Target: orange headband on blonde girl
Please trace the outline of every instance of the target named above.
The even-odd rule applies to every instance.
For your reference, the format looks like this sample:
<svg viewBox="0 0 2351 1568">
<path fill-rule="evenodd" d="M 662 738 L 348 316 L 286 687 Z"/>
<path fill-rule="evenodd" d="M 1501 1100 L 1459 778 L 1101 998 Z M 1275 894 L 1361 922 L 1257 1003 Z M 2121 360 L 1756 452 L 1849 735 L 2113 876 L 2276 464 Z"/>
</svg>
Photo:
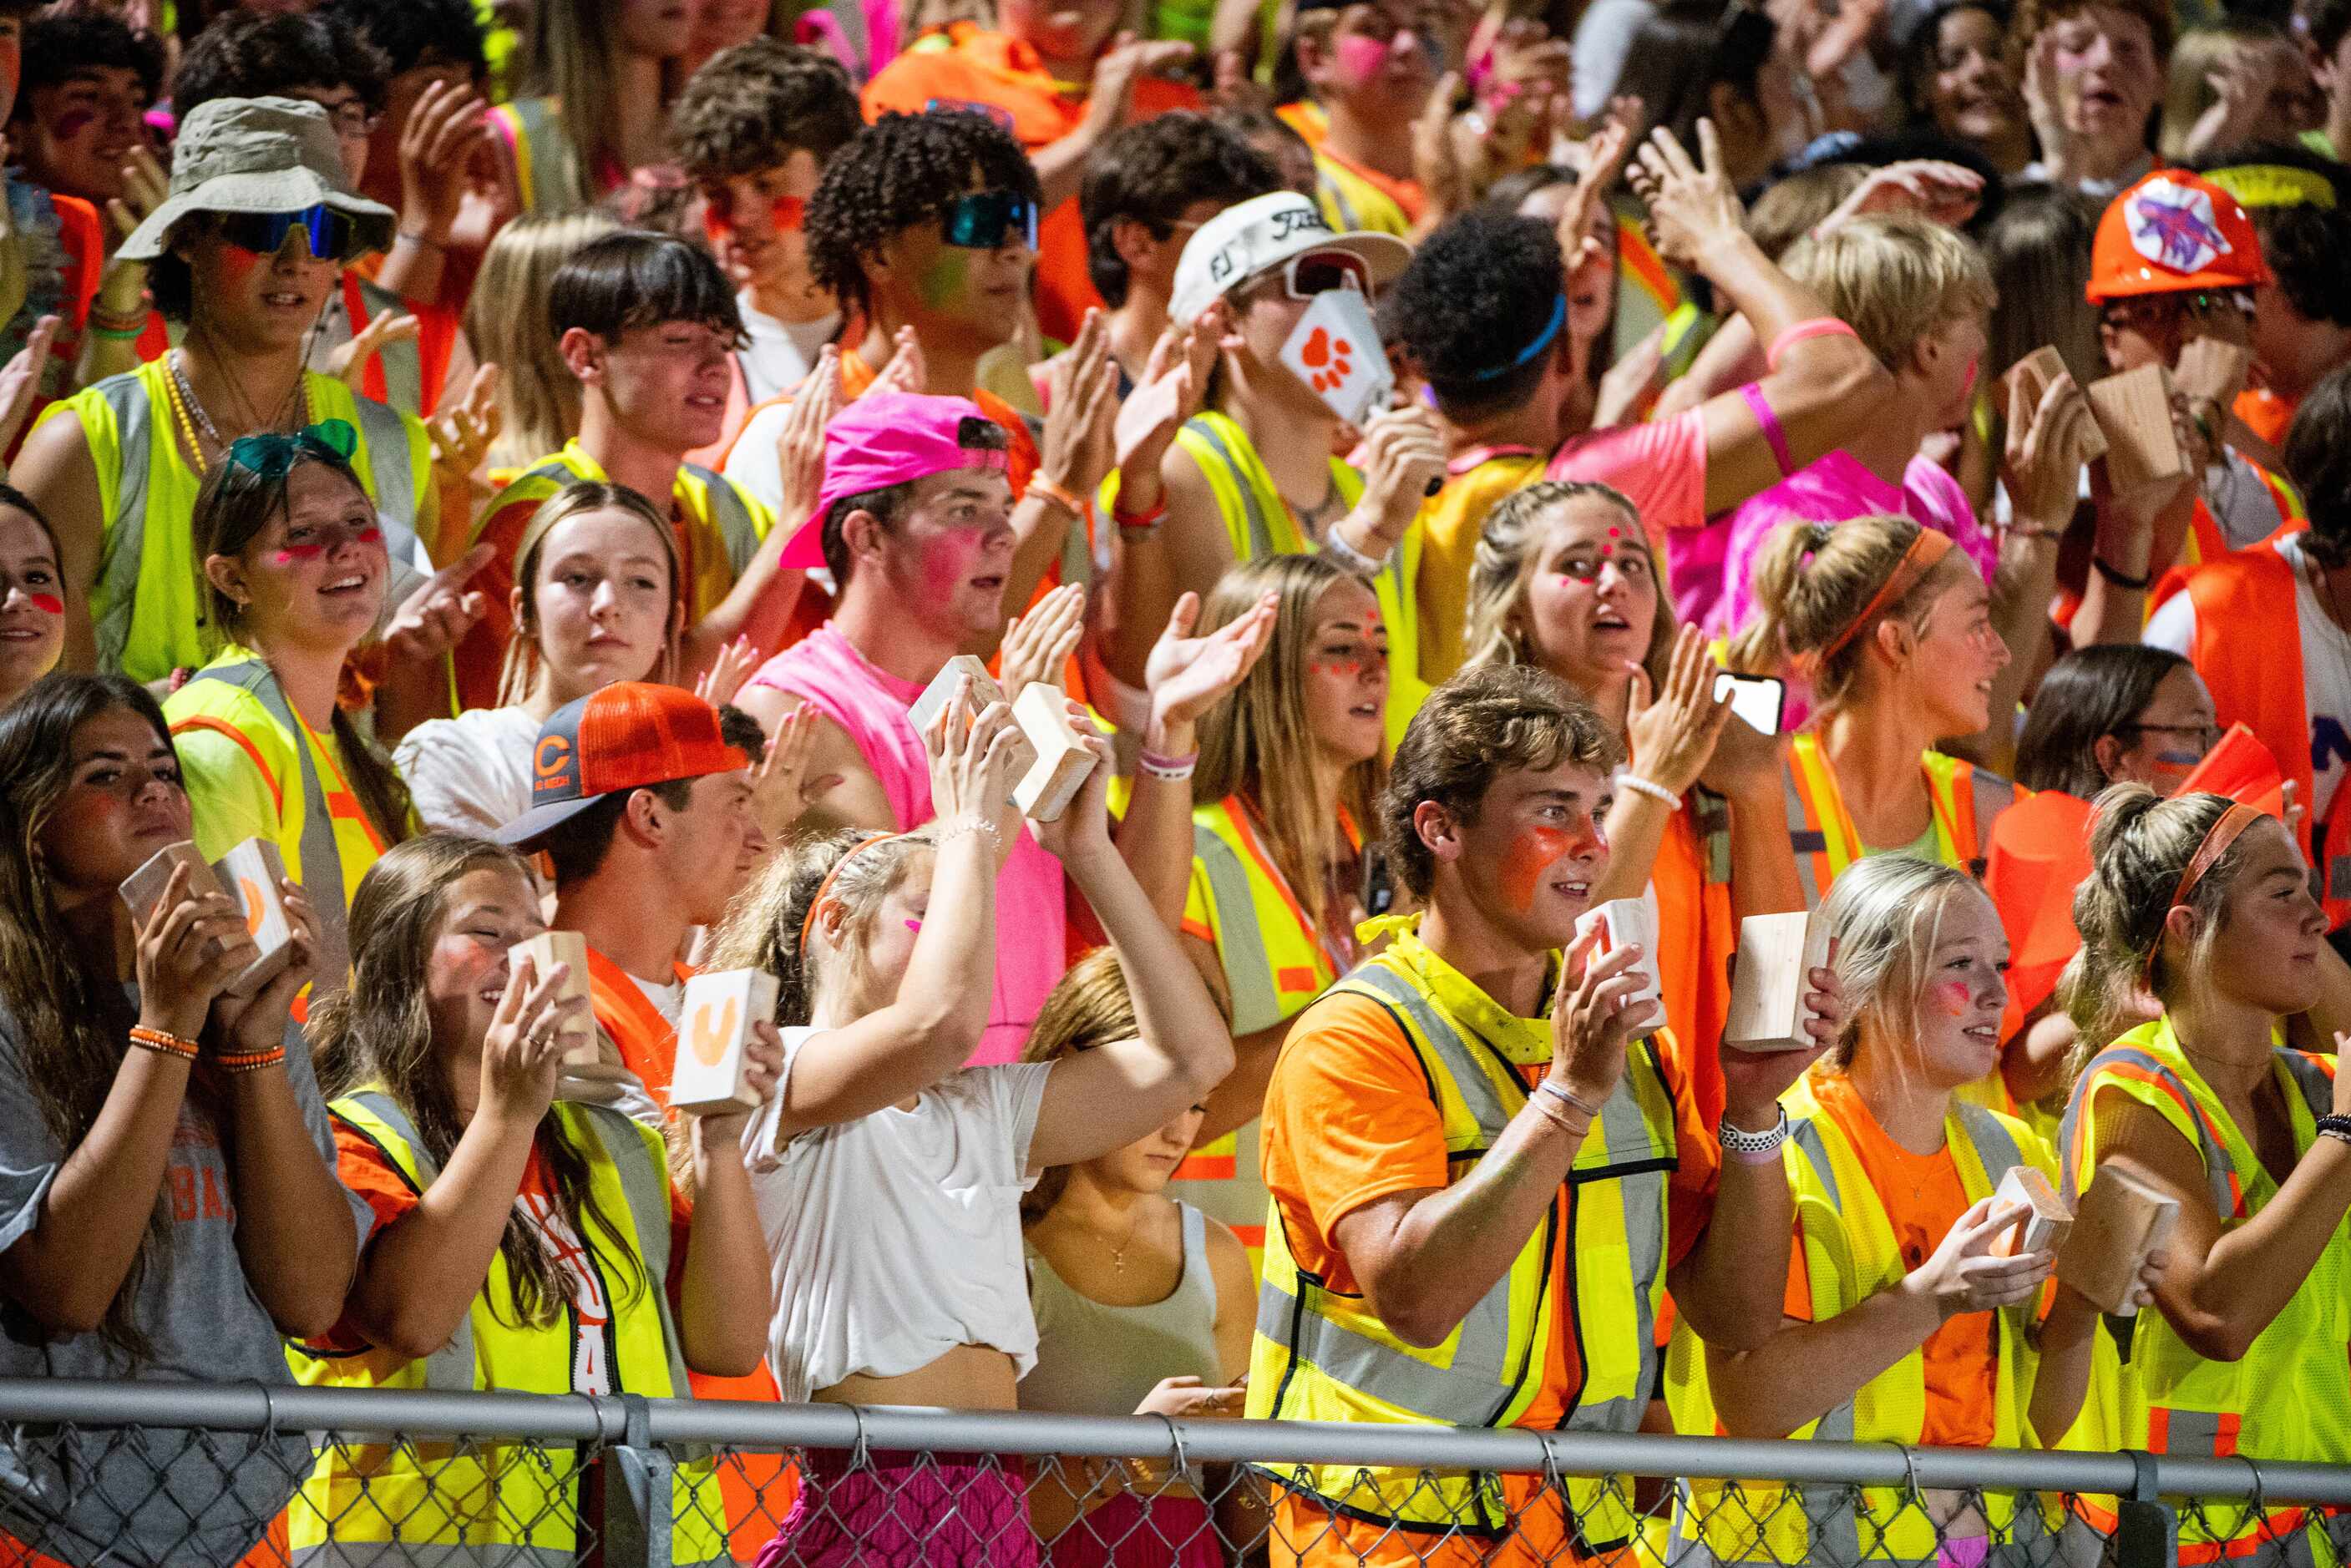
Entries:
<svg viewBox="0 0 2351 1568">
<path fill-rule="evenodd" d="M 896 833 L 878 833 L 865 837 L 851 847 L 838 859 L 823 878 L 804 917 L 799 935 L 799 950 L 804 961 L 815 918 L 826 902 L 836 879 L 848 864 L 870 847 L 905 836 Z"/>
<path fill-rule="evenodd" d="M 2265 814 L 2244 804 L 2233 804 L 2210 829 L 2187 867 L 2164 912 L 2167 922 L 2169 911 L 2185 905 L 2200 878 L 2220 859 L 2241 833 Z M 2151 987 L 2154 963 L 2161 945 L 2162 931 L 2159 926 L 2156 940 L 2147 956 L 2144 972 Z"/>
<path fill-rule="evenodd" d="M 1888 577 L 1858 614 L 1839 634 L 1811 658 L 1813 667 L 1818 669 L 1862 632 L 1879 615 L 1900 602 L 1954 547 L 1949 536 L 1930 529 L 1922 529 L 1897 562 Z"/>
</svg>

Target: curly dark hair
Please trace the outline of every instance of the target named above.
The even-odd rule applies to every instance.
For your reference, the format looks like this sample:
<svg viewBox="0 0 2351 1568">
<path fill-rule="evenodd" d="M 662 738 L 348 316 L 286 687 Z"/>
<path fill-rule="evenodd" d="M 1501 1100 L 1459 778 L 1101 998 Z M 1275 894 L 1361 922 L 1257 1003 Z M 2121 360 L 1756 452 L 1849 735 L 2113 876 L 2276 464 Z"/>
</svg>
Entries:
<svg viewBox="0 0 2351 1568">
<path fill-rule="evenodd" d="M 1421 244 L 1395 286 L 1383 313 L 1397 328 L 1397 341 L 1426 379 L 1447 416 L 1472 418 L 1524 401 L 1552 362 L 1544 353 L 1516 365 L 1552 319 L 1565 286 L 1562 254 L 1552 225 L 1539 219 L 1474 209 L 1444 223 Z M 1566 342 L 1563 331 L 1553 335 L 1553 353 Z"/>
<path fill-rule="evenodd" d="M 2343 164 L 2294 142 L 2265 140 L 2220 150 L 2185 161 L 2194 171 L 2218 176 L 2218 182 L 2230 186 L 2229 169 L 2249 166 L 2290 168 L 2313 176 L 2333 193 L 2331 204 L 2315 200 L 2280 203 L 2249 201 L 2245 207 L 2260 238 L 2262 256 L 2294 310 L 2311 320 L 2351 327 L 2351 172 Z"/>
<path fill-rule="evenodd" d="M 418 67 L 449 63 L 465 67 L 477 86 L 486 78 L 487 67 L 483 27 L 472 0 L 400 0 L 394 5 L 381 0 L 329 0 L 313 15 L 330 16 L 350 26 L 385 57 L 387 77 L 396 78 Z"/>
<path fill-rule="evenodd" d="M 954 199 L 975 191 L 1008 189 L 1040 203 L 1042 195 L 1035 171 L 1015 137 L 983 112 L 935 109 L 921 115 L 886 114 L 851 140 L 831 161 L 807 212 L 806 244 L 812 279 L 852 310 L 864 310 L 870 303 L 863 265 L 892 235 L 940 218 Z"/>
<path fill-rule="evenodd" d="M 691 78 L 670 113 L 669 141 L 687 176 L 695 181 L 751 174 L 782 164 L 795 150 L 805 148 L 823 165 L 864 128 L 855 91 L 846 70 L 827 54 L 763 36 L 716 55 Z"/>
<path fill-rule="evenodd" d="M 390 73 L 387 57 L 345 18 L 330 13 L 276 14 L 240 9 L 223 17 L 189 44 L 172 78 L 173 112 L 183 120 L 198 106 L 214 99 L 292 95 L 295 91 L 349 88 L 359 95 L 371 115 L 382 112 Z"/>
<path fill-rule="evenodd" d="M 135 71 L 150 103 L 162 92 L 166 64 L 165 46 L 158 36 L 131 27 L 112 12 L 91 7 L 53 5 L 26 16 L 21 43 L 22 67 L 14 113 L 21 118 L 29 112 L 29 99 L 34 90 L 58 85 L 90 68 L 119 68 Z"/>
<path fill-rule="evenodd" d="M 1178 109 L 1117 130 L 1097 146 L 1085 163 L 1078 201 L 1087 239 L 1089 275 L 1106 303 L 1114 307 L 1124 304 L 1130 278 L 1113 237 L 1117 221 L 1141 222 L 1156 241 L 1169 240 L 1186 208 L 1203 201 L 1230 204 L 1281 189 L 1280 174 L 1270 160 L 1236 134 L 1196 112 Z"/>
</svg>

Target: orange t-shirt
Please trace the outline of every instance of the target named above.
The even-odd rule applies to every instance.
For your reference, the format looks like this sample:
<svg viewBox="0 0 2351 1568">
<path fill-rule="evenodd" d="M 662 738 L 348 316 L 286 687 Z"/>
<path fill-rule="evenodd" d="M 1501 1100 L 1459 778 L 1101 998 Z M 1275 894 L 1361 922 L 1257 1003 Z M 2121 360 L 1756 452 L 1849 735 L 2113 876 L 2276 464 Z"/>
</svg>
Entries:
<svg viewBox="0 0 2351 1568">
<path fill-rule="evenodd" d="M 1949 1147 L 1922 1157 L 1899 1146 L 1880 1127 L 1847 1076 L 1817 1071 L 1810 1080 L 1814 1097 L 1847 1138 L 1886 1210 L 1898 1242 L 1906 1272 L 1921 1267 L 1970 1205 Z M 1997 1370 L 1992 1314 L 1967 1313 L 1952 1317 L 1928 1337 L 1922 1347 L 1926 1409 L 1919 1443 L 1926 1446 L 1989 1447 L 1994 1442 Z M 1812 1302 L 1801 1231 L 1793 1245 L 1783 1311 L 1791 1318 L 1812 1321 Z"/>
<path fill-rule="evenodd" d="M 1369 998 L 1342 992 L 1317 1000 L 1294 1023 L 1267 1093 L 1261 1132 L 1261 1161 L 1267 1189 L 1278 1205 L 1294 1262 L 1338 1293 L 1362 1289 L 1334 1238 L 1343 1218 L 1385 1196 L 1449 1184 L 1444 1131 L 1418 1057 L 1393 1017 Z M 1679 1158 L 1669 1179 L 1667 1265 L 1678 1262 L 1698 1241 L 1711 1213 L 1719 1167 L 1719 1146 L 1701 1121 L 1676 1065 L 1660 1051 L 1662 1070 L 1675 1100 Z M 1584 1376 L 1571 1333 L 1561 1333 L 1547 1349 L 1544 1385 L 1517 1425 L 1542 1429 L 1557 1426 Z M 1564 1302 L 1570 1288 L 1572 1225 L 1562 1225 L 1552 1260 L 1552 1287 Z M 1531 1088 L 1546 1070 L 1539 1065 L 1520 1068 Z M 1569 1330 L 1573 1314 L 1562 1311 L 1555 1321 Z M 1562 1203 L 1575 1202 L 1576 1188 L 1563 1188 Z"/>
<path fill-rule="evenodd" d="M 1067 136 L 1081 121 L 1088 103 L 1082 90 L 1057 81 L 1046 72 L 1034 47 L 1008 35 L 960 21 L 919 39 L 865 85 L 862 108 L 870 121 L 891 110 L 918 115 L 932 107 L 977 109 L 988 114 L 1031 151 Z M 1087 245 L 1078 202 L 1073 195 L 1041 216 L 1034 299 L 1040 327 L 1045 336 L 1065 343 L 1073 339 L 1088 308 L 1103 305 L 1087 271 Z M 1129 120 L 1136 122 L 1173 109 L 1202 108 L 1200 93 L 1187 83 L 1144 76 L 1133 86 Z"/>
</svg>

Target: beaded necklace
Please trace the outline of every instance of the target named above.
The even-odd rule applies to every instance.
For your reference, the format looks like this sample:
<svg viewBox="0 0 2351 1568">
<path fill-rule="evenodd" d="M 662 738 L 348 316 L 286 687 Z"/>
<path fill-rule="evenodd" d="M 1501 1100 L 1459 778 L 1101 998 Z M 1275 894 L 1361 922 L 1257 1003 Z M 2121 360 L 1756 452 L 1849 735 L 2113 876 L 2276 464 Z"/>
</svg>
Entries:
<svg viewBox="0 0 2351 1568">
<path fill-rule="evenodd" d="M 167 376 L 165 389 L 167 400 L 200 476 L 208 472 L 210 464 L 198 432 L 216 449 L 226 452 L 228 445 L 197 397 L 175 353 L 166 357 Z M 310 403 L 307 379 L 298 379 L 294 396 L 298 400 L 299 419 L 297 429 L 310 422 Z"/>
</svg>

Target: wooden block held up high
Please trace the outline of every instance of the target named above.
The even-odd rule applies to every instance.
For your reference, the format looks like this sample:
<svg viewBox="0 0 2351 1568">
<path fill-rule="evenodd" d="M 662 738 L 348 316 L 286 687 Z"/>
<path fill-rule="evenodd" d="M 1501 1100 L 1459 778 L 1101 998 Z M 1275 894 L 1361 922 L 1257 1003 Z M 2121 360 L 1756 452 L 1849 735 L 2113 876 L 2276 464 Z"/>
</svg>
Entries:
<svg viewBox="0 0 2351 1568">
<path fill-rule="evenodd" d="M 758 1108 L 762 1097 L 747 1085 L 745 1047 L 755 1022 L 774 1018 L 778 982 L 771 973 L 755 968 L 696 974 L 687 981 L 681 1007 L 676 1056 L 670 1094 L 670 1106 L 680 1114 L 705 1116 Z"/>
<path fill-rule="evenodd" d="M 2186 472 L 2187 459 L 2172 425 L 2169 375 L 2161 365 L 2149 365 L 2095 382 L 2086 389 L 2093 415 L 2108 441 L 2108 477 L 2116 487 L 2127 490 L 2156 482 L 2177 479 Z"/>
<path fill-rule="evenodd" d="M 1097 758 L 1086 746 L 1069 717 L 1066 693 L 1058 686 L 1038 681 L 1026 687 L 1014 701 L 1013 714 L 1037 756 L 1016 785 L 1013 798 L 1024 815 L 1040 822 L 1056 821 L 1064 812 L 1095 766 Z"/>
<path fill-rule="evenodd" d="M 2108 1314 L 2134 1315 L 2137 1308 L 2128 1303 L 2128 1293 L 2145 1262 L 2161 1247 L 2178 1216 L 2178 1201 L 2109 1165 L 2100 1168 L 2075 1209 L 2074 1227 L 2058 1256 L 2057 1277 Z"/>
<path fill-rule="evenodd" d="M 2044 345 L 2012 365 L 2002 379 L 2012 399 L 2022 398 L 2021 407 L 2011 402 L 2008 415 L 2012 423 L 2020 417 L 2029 418 L 2052 381 L 2069 369 L 2056 348 Z M 2082 456 L 2086 462 L 2106 454 L 2109 447 L 2105 438 L 2094 421 L 2083 426 Z"/>
<path fill-rule="evenodd" d="M 1576 922 L 1577 940 L 1597 925 L 1603 935 L 1590 956 L 1593 961 L 1626 945 L 1637 945 L 1644 950 L 1635 967 L 1644 979 L 1641 989 L 1626 999 L 1626 1004 L 1661 999 L 1660 971 L 1657 961 L 1656 920 L 1648 904 L 1641 898 L 1608 900 L 1585 912 Z"/>
<path fill-rule="evenodd" d="M 1995 1210 L 2021 1210 L 2018 1224 L 1997 1236 L 1990 1250 L 1994 1256 L 2013 1256 L 2062 1250 L 2074 1222 L 2073 1210 L 2037 1167 L 2020 1164 L 2006 1171 L 1994 1196 Z"/>
<path fill-rule="evenodd" d="M 975 714 L 993 701 L 1005 701 L 1003 691 L 979 659 L 964 653 L 952 657 L 929 683 L 910 710 L 909 717 L 918 735 L 927 730 L 934 717 L 947 703 L 958 678 L 968 678 L 971 683 L 970 704 Z"/>
<path fill-rule="evenodd" d="M 165 846 L 122 881 L 119 892 L 136 922 L 143 922 L 152 912 L 176 867 L 184 864 L 190 867 L 189 896 L 195 897 L 224 891 L 210 864 L 206 862 L 192 842 L 183 841 Z"/>
<path fill-rule="evenodd" d="M 590 993 L 585 936 L 577 931 L 549 929 L 515 945 L 510 950 L 510 962 L 528 956 L 539 978 L 543 979 L 559 963 L 569 967 L 560 995 L 588 998 Z M 601 1054 L 591 1021 L 562 1054 L 566 1064 L 586 1064 L 600 1061 Z"/>
<path fill-rule="evenodd" d="M 1751 1052 L 1808 1051 L 1815 1043 L 1803 1027 L 1813 1016 L 1804 1001 L 1811 970 L 1827 966 L 1830 942 L 1829 924 L 1818 910 L 1748 916 L 1741 922 L 1723 1044 Z"/>
<path fill-rule="evenodd" d="M 259 953 L 227 990 L 231 995 L 248 995 L 277 973 L 289 955 L 293 929 L 285 911 L 279 887 L 286 876 L 280 850 L 273 840 L 255 836 L 234 846 L 211 868 L 224 889 L 239 906 Z"/>
</svg>

